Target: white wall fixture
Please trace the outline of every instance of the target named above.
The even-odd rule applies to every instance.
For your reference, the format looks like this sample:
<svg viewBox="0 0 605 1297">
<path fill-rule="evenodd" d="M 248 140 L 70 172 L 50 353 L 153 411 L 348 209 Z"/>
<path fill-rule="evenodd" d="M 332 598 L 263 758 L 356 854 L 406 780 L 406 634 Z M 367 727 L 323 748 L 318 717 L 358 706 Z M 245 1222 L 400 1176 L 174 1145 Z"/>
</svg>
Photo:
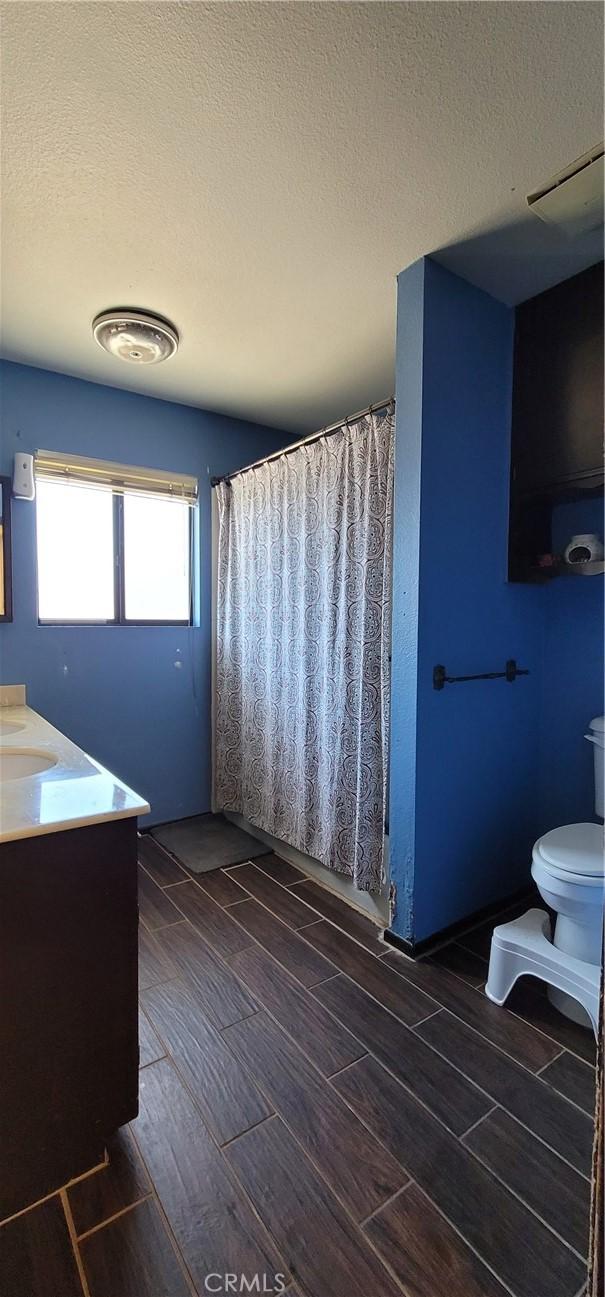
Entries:
<svg viewBox="0 0 605 1297">
<path fill-rule="evenodd" d="M 583 155 L 537 190 L 528 195 L 527 203 L 533 213 L 548 224 L 555 225 L 571 239 L 602 227 L 604 218 L 604 151 L 602 143 Z"/>
<path fill-rule="evenodd" d="M 602 573 L 604 569 L 604 549 L 603 544 L 596 533 L 574 535 L 566 546 L 563 557 L 568 569 L 585 575 Z"/>
<path fill-rule="evenodd" d="M 32 454 L 18 453 L 14 456 L 13 479 L 13 493 L 16 498 L 31 500 L 35 498 L 34 462 Z"/>
<path fill-rule="evenodd" d="M 98 344 L 112 355 L 129 363 L 142 365 L 155 364 L 172 357 L 178 349 L 179 337 L 174 325 L 160 317 L 145 312 L 115 309 L 101 313 L 94 319 L 92 327 L 94 337 Z"/>
</svg>

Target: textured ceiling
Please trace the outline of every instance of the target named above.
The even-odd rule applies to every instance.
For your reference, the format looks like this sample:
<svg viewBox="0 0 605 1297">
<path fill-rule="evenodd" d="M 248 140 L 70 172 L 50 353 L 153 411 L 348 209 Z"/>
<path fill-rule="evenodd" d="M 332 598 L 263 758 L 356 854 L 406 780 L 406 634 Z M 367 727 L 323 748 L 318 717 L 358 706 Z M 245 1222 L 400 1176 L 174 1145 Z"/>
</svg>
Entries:
<svg viewBox="0 0 605 1297">
<path fill-rule="evenodd" d="M 3 5 L 3 225 L 2 242 L 3 354 L 14 359 L 303 432 L 392 392 L 396 273 L 430 251 L 504 300 L 518 301 L 598 258 L 598 245 L 572 244 L 525 212 L 525 195 L 599 140 L 602 133 L 602 5 L 595 3 L 142 3 L 15 3 Z M 128 367 L 101 352 L 91 338 L 90 319 L 103 308 L 127 305 L 153 309 L 175 321 L 182 339 L 178 356 L 156 369 Z"/>
</svg>

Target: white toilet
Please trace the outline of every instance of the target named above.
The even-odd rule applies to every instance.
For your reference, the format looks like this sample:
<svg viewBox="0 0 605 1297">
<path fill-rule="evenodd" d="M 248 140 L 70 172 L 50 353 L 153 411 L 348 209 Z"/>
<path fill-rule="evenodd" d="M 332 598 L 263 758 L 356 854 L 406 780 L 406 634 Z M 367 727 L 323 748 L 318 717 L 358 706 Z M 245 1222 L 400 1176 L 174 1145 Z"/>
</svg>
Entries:
<svg viewBox="0 0 605 1297">
<path fill-rule="evenodd" d="M 533 908 L 520 918 L 494 928 L 486 995 L 498 1004 L 503 1004 L 519 976 L 529 973 L 548 982 L 551 1002 L 565 1015 L 584 1025 L 592 1025 L 596 1033 L 602 945 L 605 890 L 604 826 L 596 823 L 579 823 L 560 827 L 546 833 L 533 846 L 531 874 L 542 897 L 557 916 L 553 935 L 549 916 L 543 911 Z M 593 744 L 595 785 L 595 812 L 602 819 L 604 815 L 604 771 L 605 717 L 592 720 L 586 738 Z"/>
</svg>

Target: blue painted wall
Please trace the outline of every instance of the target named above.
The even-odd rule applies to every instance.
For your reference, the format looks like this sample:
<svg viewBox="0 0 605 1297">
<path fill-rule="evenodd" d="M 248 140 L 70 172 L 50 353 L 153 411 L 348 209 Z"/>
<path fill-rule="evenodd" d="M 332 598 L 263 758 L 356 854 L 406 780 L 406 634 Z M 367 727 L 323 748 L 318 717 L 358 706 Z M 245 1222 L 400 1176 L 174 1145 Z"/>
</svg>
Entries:
<svg viewBox="0 0 605 1297">
<path fill-rule="evenodd" d="M 536 831 L 543 590 L 506 582 L 513 311 L 428 259 L 403 272 L 398 281 L 397 390 L 393 640 L 392 655 L 393 689 L 390 839 L 391 876 L 399 894 L 394 931 L 417 942 L 526 883 L 530 850 Z M 432 666 L 443 662 L 451 675 L 501 669 L 509 656 L 532 672 L 512 685 L 502 681 L 449 685 L 439 694 L 432 689 Z"/>
<path fill-rule="evenodd" d="M 42 447 L 196 474 L 201 485 L 197 536 L 199 625 L 192 627 L 38 627 L 36 619 L 35 506 L 26 501 L 12 501 L 14 622 L 0 626 L 0 679 L 2 683 L 27 682 L 29 704 L 149 800 L 152 806 L 149 824 L 204 812 L 210 806 L 211 544 L 210 478 L 238 467 L 288 442 L 287 434 L 188 407 L 145 397 L 4 361 L 0 366 L 0 472 L 11 475 L 14 453 Z"/>
</svg>

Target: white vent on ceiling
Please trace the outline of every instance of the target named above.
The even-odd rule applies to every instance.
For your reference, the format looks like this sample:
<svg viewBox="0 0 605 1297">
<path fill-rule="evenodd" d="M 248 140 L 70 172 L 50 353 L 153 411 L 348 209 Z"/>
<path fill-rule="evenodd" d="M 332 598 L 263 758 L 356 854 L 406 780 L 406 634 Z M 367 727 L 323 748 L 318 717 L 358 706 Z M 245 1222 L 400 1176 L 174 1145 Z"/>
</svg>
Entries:
<svg viewBox="0 0 605 1297">
<path fill-rule="evenodd" d="M 556 226 L 570 237 L 586 234 L 602 226 L 604 218 L 604 147 L 602 143 L 583 155 L 526 198 L 531 212 L 547 223 Z"/>
</svg>

